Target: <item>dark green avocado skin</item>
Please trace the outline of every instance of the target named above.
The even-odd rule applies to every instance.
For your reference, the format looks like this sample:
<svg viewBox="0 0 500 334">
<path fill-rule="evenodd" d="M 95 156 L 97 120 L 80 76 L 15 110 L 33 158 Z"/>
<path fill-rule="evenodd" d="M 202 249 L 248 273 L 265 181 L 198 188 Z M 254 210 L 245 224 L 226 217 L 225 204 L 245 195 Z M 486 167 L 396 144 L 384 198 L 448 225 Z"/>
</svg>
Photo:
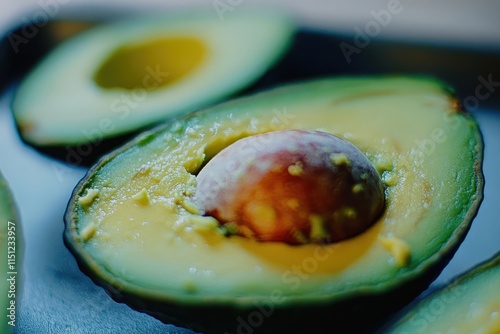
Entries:
<svg viewBox="0 0 500 334">
<path fill-rule="evenodd" d="M 337 300 L 312 307 L 308 305 L 281 305 L 274 307 L 272 303 L 264 302 L 258 306 L 242 309 L 220 304 L 216 307 L 207 299 L 195 304 L 183 304 L 173 300 L 157 299 L 151 297 L 141 298 L 126 293 L 122 288 L 120 281 L 116 280 L 113 284 L 103 280 L 91 265 L 80 254 L 83 250 L 79 244 L 74 242 L 71 229 L 72 223 L 76 218 L 74 204 L 70 202 L 66 212 L 65 221 L 66 227 L 64 237 L 65 244 L 75 257 L 81 270 L 87 274 L 96 284 L 104 288 L 113 300 L 125 304 L 138 311 L 146 313 L 165 323 L 187 328 L 200 333 L 229 334 L 238 333 L 373 333 L 398 311 L 414 299 L 431 284 L 449 262 L 464 239 L 483 199 L 484 180 L 482 171 L 483 151 L 483 139 L 479 128 L 476 132 L 477 150 L 477 159 L 474 168 L 477 179 L 477 192 L 473 202 L 460 226 L 455 230 L 450 242 L 432 257 L 421 269 L 420 274 L 406 281 L 401 281 L 399 286 L 388 292 L 359 291 L 358 296 L 344 300 Z M 72 197 L 76 198 L 82 187 L 102 165 L 106 164 L 117 155 L 131 147 L 141 145 L 145 140 L 167 128 L 176 121 L 193 116 L 187 115 L 172 120 L 136 137 L 128 143 L 103 157 L 90 170 L 87 175 L 76 187 Z M 467 120 L 474 123 L 474 119 L 464 110 L 459 110 Z M 295 319 L 307 319 L 307 321 L 299 321 Z M 201 110 L 193 115 L 205 112 Z"/>
<path fill-rule="evenodd" d="M 463 291 L 468 288 L 467 284 L 469 280 L 479 276 L 483 273 L 497 267 L 500 267 L 500 252 L 497 252 L 496 254 L 463 273 L 463 274 L 453 279 L 450 284 L 445 284 L 437 288 L 424 297 L 415 300 L 393 316 L 387 323 L 378 330 L 377 334 L 386 334 L 395 333 L 398 327 L 399 326 L 406 323 L 412 319 L 412 315 L 416 313 L 419 308 L 425 302 L 432 301 L 439 297 L 441 293 L 447 290 L 453 291 L 453 289 Z M 414 332 L 422 333 L 422 330 L 427 326 L 416 326 L 420 329 L 414 328 Z M 492 290 L 491 294 L 498 294 L 500 291 L 500 286 L 496 286 L 497 290 Z M 435 321 L 439 321 L 439 317 L 436 317 Z M 417 325 L 422 325 L 416 320 Z M 456 302 L 460 303 L 460 298 Z M 498 300 L 500 301 L 500 295 Z"/>
</svg>

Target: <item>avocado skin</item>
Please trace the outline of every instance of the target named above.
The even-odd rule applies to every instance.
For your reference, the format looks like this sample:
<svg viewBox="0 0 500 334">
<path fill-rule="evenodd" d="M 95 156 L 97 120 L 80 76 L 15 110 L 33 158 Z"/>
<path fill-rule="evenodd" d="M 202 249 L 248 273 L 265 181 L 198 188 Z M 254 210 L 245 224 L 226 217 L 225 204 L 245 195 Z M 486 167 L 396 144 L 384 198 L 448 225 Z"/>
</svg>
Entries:
<svg viewBox="0 0 500 334">
<path fill-rule="evenodd" d="M 323 333 L 339 332 L 344 333 L 372 333 L 379 328 L 395 313 L 414 299 L 431 284 L 449 262 L 464 239 L 483 199 L 484 179 L 482 171 L 484 145 L 482 135 L 473 117 L 458 104 L 455 109 L 474 127 L 477 144 L 477 156 L 474 168 L 477 181 L 477 191 L 467 214 L 460 226 L 456 228 L 449 242 L 420 267 L 418 275 L 402 281 L 388 292 L 367 288 L 363 291 L 359 291 L 359 295 L 345 300 L 339 300 L 287 305 L 283 303 L 273 309 L 272 314 L 266 316 L 265 308 L 270 306 L 265 303 L 259 306 L 237 307 L 221 303 L 214 304 L 209 300 L 202 300 L 198 303 L 192 304 L 146 296 L 136 297 L 133 292 L 126 291 L 126 285 L 118 278 L 113 278 L 109 284 L 109 274 L 98 268 L 85 255 L 85 251 L 80 243 L 76 242 L 77 232 L 72 222 L 76 220 L 76 203 L 69 202 L 65 217 L 66 227 L 64 237 L 65 246 L 73 253 L 81 270 L 89 276 L 98 285 L 104 288 L 113 300 L 125 304 L 138 311 L 146 313 L 165 323 L 188 328 L 204 333 L 302 333 L 306 332 Z M 128 143 L 103 157 L 78 184 L 71 197 L 75 198 L 85 184 L 90 182 L 94 173 L 120 153 L 134 146 L 140 145 L 175 122 L 205 112 L 201 110 L 192 114 L 176 118 L 138 136 Z M 443 93 L 452 94 L 452 89 L 442 85 Z"/>
<path fill-rule="evenodd" d="M 382 334 L 387 334 L 392 333 L 396 330 L 398 326 L 407 322 L 418 309 L 422 303 L 439 297 L 441 292 L 445 291 L 447 289 L 465 288 L 468 281 L 493 268 L 500 266 L 500 252 L 497 252 L 496 254 L 478 264 L 452 280 L 452 284 L 444 284 L 422 299 L 415 300 L 398 313 L 380 329 L 377 333 Z"/>
<path fill-rule="evenodd" d="M 109 137 L 100 141 L 94 141 L 87 143 L 83 143 L 75 145 L 55 146 L 39 146 L 26 141 L 20 137 L 23 141 L 23 143 L 32 147 L 41 153 L 65 163 L 74 166 L 79 166 L 90 167 L 98 161 L 101 156 L 132 139 L 136 135 L 132 134 L 124 134 L 113 137 Z M 141 131 L 145 131 L 145 129 L 141 129 Z M 20 133 L 19 128 L 18 129 L 18 133 Z"/>
</svg>

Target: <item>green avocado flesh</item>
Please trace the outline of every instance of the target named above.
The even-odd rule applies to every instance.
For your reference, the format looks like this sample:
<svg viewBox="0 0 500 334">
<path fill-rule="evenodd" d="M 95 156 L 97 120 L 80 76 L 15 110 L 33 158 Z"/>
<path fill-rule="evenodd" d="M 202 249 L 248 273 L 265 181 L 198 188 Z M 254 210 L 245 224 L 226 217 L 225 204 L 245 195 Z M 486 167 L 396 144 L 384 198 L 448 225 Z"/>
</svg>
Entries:
<svg viewBox="0 0 500 334">
<path fill-rule="evenodd" d="M 428 296 L 408 310 L 404 316 L 385 332 L 389 333 L 411 334 L 418 333 L 460 333 L 493 334 L 500 333 L 500 252 L 493 257 L 493 258 L 469 271 L 462 276 L 445 287 Z"/>
<path fill-rule="evenodd" d="M 19 277 L 17 273 L 21 260 L 19 247 L 20 249 L 21 232 L 13 197 L 5 180 L 0 172 L 0 243 L 1 247 L 0 256 L 0 266 L 2 269 L 0 277 L 2 283 L 0 285 L 0 308 L 2 311 L 2 317 L 0 321 L 0 333 L 9 333 L 14 330 L 16 322 L 16 311 L 18 307 L 19 295 Z"/>
<path fill-rule="evenodd" d="M 479 129 L 472 117 L 461 109 L 458 102 L 440 82 L 427 78 L 397 77 L 338 77 L 294 84 L 238 99 L 173 120 L 142 135 L 101 159 L 75 189 L 66 212 L 65 241 L 84 271 L 116 299 L 165 321 L 207 332 L 236 332 L 246 326 L 265 332 L 308 330 L 309 326 L 353 329 L 398 307 L 424 289 L 447 262 L 465 236 L 482 200 L 483 183 L 482 166 L 483 143 Z M 294 245 L 278 242 L 259 242 L 245 237 L 225 235 L 214 218 L 201 215 L 193 200 L 197 173 L 211 157 L 237 140 L 248 136 L 283 129 L 318 130 L 336 135 L 351 142 L 374 164 L 384 183 L 386 205 L 382 216 L 367 230 L 354 237 L 335 243 Z M 248 147 L 249 157 L 260 148 Z"/>
<path fill-rule="evenodd" d="M 183 12 L 153 15 L 96 26 L 63 42 L 42 60 L 21 82 L 12 106 L 17 125 L 24 140 L 37 146 L 48 147 L 96 142 L 136 131 L 180 113 L 188 112 L 222 99 L 252 84 L 271 68 L 287 49 L 293 36 L 294 28 L 289 18 L 274 12 L 248 11 L 240 10 L 222 20 L 210 12 Z"/>
</svg>

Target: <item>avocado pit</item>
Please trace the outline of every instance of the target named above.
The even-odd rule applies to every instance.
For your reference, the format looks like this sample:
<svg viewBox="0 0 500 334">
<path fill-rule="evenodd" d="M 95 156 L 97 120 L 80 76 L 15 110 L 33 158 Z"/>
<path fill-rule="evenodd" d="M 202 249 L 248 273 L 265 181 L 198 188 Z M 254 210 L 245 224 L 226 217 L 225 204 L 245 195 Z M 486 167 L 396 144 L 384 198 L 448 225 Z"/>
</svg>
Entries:
<svg viewBox="0 0 500 334">
<path fill-rule="evenodd" d="M 225 148 L 210 160 L 197 176 L 196 201 L 206 215 L 213 216 L 226 227 L 230 233 L 263 241 L 285 242 L 291 244 L 300 244 L 314 242 L 333 242 L 342 240 L 360 233 L 372 225 L 384 208 L 384 190 L 380 176 L 371 162 L 352 143 L 325 132 L 300 130 L 282 130 L 246 137 Z"/>
</svg>

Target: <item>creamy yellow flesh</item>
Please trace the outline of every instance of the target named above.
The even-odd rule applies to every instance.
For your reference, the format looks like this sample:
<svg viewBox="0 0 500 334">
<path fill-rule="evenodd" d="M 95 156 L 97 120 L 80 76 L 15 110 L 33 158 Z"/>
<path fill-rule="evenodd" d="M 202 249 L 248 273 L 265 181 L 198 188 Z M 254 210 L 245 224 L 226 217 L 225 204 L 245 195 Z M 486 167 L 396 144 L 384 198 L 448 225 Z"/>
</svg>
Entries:
<svg viewBox="0 0 500 334">
<path fill-rule="evenodd" d="M 144 89 L 151 90 L 173 84 L 193 71 L 203 63 L 207 53 L 207 47 L 202 40 L 192 37 L 174 37 L 166 39 L 156 40 L 144 44 L 121 47 L 111 54 L 98 69 L 94 76 L 94 80 L 100 87 L 107 88 Z"/>
<path fill-rule="evenodd" d="M 393 329 L 389 333 L 457 333 L 480 334 L 500 334 L 500 266 L 497 261 L 496 267 L 491 268 L 464 282 L 457 284 L 452 284 L 430 298 L 416 310 L 410 313 L 405 322 Z"/>
<path fill-rule="evenodd" d="M 77 237 L 93 263 L 125 289 L 142 289 L 142 293 L 179 297 L 184 301 L 199 300 L 199 296 L 256 298 L 269 296 L 274 293 L 292 298 L 314 297 L 316 301 L 326 296 L 347 294 L 361 287 L 377 284 L 381 287 L 395 277 L 410 275 L 425 258 L 431 256 L 447 243 L 454 228 L 464 219 L 476 188 L 472 163 L 477 153 L 473 149 L 464 149 L 474 137 L 472 126 L 451 108 L 453 101 L 432 84 L 401 80 L 374 83 L 369 81 L 370 90 L 346 79 L 327 87 L 329 94 L 321 92 L 322 86 L 309 90 L 306 97 L 294 91 L 286 97 L 262 99 L 257 103 L 228 105 L 223 112 L 214 111 L 184 123 L 173 124 L 170 134 L 164 134 L 143 145 L 136 145 L 109 162 L 91 179 L 80 196 L 84 197 L 90 188 L 94 198 L 87 204 L 77 206 Z M 314 129 L 330 132 L 351 141 L 378 167 L 386 184 L 387 203 L 385 213 L 373 227 L 356 237 L 337 243 L 326 245 L 311 244 L 296 246 L 279 243 L 262 243 L 239 237 L 226 237 L 217 232 L 211 219 L 198 216 L 190 201 L 196 182 L 195 175 L 206 155 L 210 156 L 237 139 L 247 135 L 284 128 Z"/>
</svg>

